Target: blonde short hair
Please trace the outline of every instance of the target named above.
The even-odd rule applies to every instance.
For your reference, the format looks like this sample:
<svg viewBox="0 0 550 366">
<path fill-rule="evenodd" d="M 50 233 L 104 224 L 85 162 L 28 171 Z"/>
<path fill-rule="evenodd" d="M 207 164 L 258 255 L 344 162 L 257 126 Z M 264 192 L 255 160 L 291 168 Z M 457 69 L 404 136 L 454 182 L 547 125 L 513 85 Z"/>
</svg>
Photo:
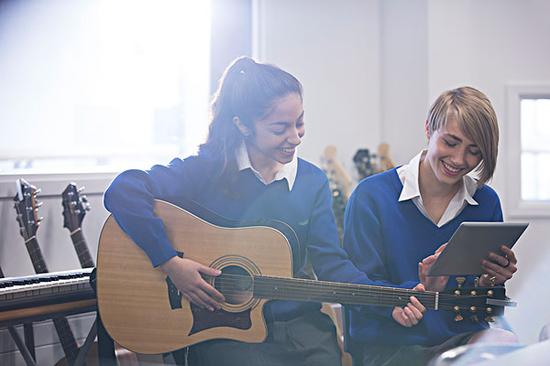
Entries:
<svg viewBox="0 0 550 366">
<path fill-rule="evenodd" d="M 436 100 L 430 108 L 427 121 L 430 134 L 431 135 L 445 125 L 449 116 L 455 116 L 463 133 L 479 147 L 482 159 L 480 164 L 476 170 L 479 174 L 480 184 L 483 184 L 492 178 L 496 167 L 498 151 L 499 131 L 496 114 L 487 96 L 478 90 L 474 88 L 466 86 L 444 92 Z"/>
</svg>

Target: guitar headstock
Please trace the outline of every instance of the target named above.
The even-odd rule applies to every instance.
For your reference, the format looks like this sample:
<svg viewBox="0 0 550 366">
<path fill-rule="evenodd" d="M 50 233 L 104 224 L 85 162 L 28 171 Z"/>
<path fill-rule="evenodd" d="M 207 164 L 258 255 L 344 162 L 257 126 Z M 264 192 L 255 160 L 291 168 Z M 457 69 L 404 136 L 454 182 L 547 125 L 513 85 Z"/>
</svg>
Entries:
<svg viewBox="0 0 550 366">
<path fill-rule="evenodd" d="M 375 174 L 377 171 L 374 160 L 376 157 L 376 155 L 370 153 L 369 149 L 364 148 L 362 149 L 358 149 L 353 157 L 353 161 L 357 171 L 360 180 L 371 175 Z"/>
<path fill-rule="evenodd" d="M 90 205 L 85 195 L 80 194 L 84 187 L 78 188 L 75 183 L 70 183 L 65 189 L 62 194 L 62 200 L 64 223 L 64 227 L 67 228 L 71 232 L 81 228 L 83 219 L 86 214 L 86 211 L 90 211 Z"/>
<path fill-rule="evenodd" d="M 17 193 L 14 198 L 15 204 L 14 204 L 17 214 L 16 218 L 19 224 L 21 236 L 27 241 L 34 237 L 43 218 L 38 216 L 38 209 L 43 203 L 37 201 L 37 195 L 41 191 L 23 179 L 17 179 L 16 185 L 17 187 Z"/>
<path fill-rule="evenodd" d="M 335 145 L 327 145 L 323 152 L 322 160 L 324 169 L 331 184 L 336 187 L 340 190 L 344 197 L 343 198 L 346 202 L 350 194 L 351 189 L 352 181 L 349 175 L 338 159 L 337 156 L 337 151 Z"/>
<path fill-rule="evenodd" d="M 469 288 L 460 287 L 448 291 L 440 293 L 440 302 L 442 310 L 449 310 L 455 313 L 454 321 L 460 321 L 467 317 L 474 321 L 479 321 L 484 318 L 487 321 L 493 321 L 492 317 L 502 315 L 506 306 L 517 306 L 514 302 L 510 301 L 506 296 L 504 287 L 479 287 Z"/>
<path fill-rule="evenodd" d="M 380 143 L 377 150 L 378 159 L 379 163 L 378 164 L 378 171 L 382 172 L 391 169 L 395 166 L 390 156 L 390 148 L 389 144 L 385 143 Z"/>
</svg>

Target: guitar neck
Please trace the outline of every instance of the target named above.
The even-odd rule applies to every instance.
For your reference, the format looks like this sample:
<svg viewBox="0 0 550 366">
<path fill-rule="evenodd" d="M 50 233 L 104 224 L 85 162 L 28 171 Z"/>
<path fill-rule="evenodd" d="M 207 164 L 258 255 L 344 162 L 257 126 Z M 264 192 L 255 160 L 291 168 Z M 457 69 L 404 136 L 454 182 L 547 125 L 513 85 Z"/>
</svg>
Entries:
<svg viewBox="0 0 550 366">
<path fill-rule="evenodd" d="M 64 352 L 71 366 L 74 362 L 78 354 L 78 346 L 75 338 L 70 327 L 68 320 L 64 316 L 59 318 L 54 318 L 53 321 L 54 325 Z"/>
<path fill-rule="evenodd" d="M 53 321 L 64 352 L 71 364 L 73 364 L 78 353 L 78 346 L 75 338 L 72 332 L 67 319 L 63 317 L 59 318 L 54 318 Z M 29 255 L 35 271 L 38 274 L 43 273 L 47 273 L 48 269 L 45 262 L 39 245 L 35 236 L 25 242 Z"/>
<path fill-rule="evenodd" d="M 32 238 L 28 239 L 25 243 L 34 269 L 37 274 L 49 272 L 45 262 L 40 248 L 37 240 L 34 236 Z"/>
<path fill-rule="evenodd" d="M 282 278 L 262 276 L 255 276 L 253 287 L 254 296 L 262 298 L 284 300 L 309 301 L 329 302 L 358 305 L 403 306 L 409 302 L 411 296 L 415 296 L 425 306 L 430 309 L 450 310 L 451 307 L 440 303 L 440 293 L 428 291 L 423 292 L 406 289 L 402 289 L 377 286 L 352 284 L 292 278 Z"/>
<path fill-rule="evenodd" d="M 80 228 L 71 233 L 71 238 L 79 260 L 82 268 L 94 267 L 95 265 L 94 261 L 90 253 L 85 239 L 81 229 Z"/>
</svg>

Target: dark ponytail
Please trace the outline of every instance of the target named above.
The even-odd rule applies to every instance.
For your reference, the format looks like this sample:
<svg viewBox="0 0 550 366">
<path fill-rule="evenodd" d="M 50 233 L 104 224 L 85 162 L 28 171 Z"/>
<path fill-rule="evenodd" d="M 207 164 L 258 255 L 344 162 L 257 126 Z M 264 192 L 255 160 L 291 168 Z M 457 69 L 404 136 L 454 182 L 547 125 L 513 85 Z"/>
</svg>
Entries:
<svg viewBox="0 0 550 366">
<path fill-rule="evenodd" d="M 223 164 L 220 175 L 236 169 L 235 152 L 243 141 L 243 137 L 233 122 L 233 118 L 237 117 L 254 132 L 254 122 L 267 114 L 270 110 L 275 100 L 291 93 L 297 93 L 302 97 L 302 87 L 300 82 L 292 75 L 274 65 L 259 63 L 248 57 L 239 57 L 228 66 L 220 80 L 211 105 L 211 121 L 207 141 L 199 147 L 199 155 L 206 155 L 212 158 L 221 160 Z"/>
</svg>

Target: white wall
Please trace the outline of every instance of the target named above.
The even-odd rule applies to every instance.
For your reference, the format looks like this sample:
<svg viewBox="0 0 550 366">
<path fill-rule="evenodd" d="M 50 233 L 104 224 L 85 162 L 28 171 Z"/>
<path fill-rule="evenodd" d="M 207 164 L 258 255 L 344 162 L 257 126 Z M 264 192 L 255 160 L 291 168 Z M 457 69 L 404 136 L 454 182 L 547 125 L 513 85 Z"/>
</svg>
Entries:
<svg viewBox="0 0 550 366">
<path fill-rule="evenodd" d="M 509 187 L 506 143 L 509 120 L 507 114 L 506 85 L 513 83 L 550 83 L 550 2 L 543 0 L 459 0 L 369 0 L 325 1 L 258 0 L 259 37 L 257 50 L 261 58 L 280 65 L 297 75 L 304 84 L 308 134 L 301 152 L 303 157 L 316 162 L 326 144 L 335 144 L 341 152 L 339 156 L 351 168 L 350 158 L 359 147 L 375 148 L 382 140 L 390 143 L 394 160 L 399 164 L 405 163 L 426 144 L 423 125 L 429 105 L 442 91 L 464 85 L 471 85 L 485 92 L 492 101 L 500 121 L 501 135 L 499 163 L 492 184 L 500 194 L 507 220 L 528 220 L 532 224 L 517 246 L 520 271 L 509 285 L 509 295 L 519 302 L 519 307 L 508 311 L 507 318 L 523 342 L 534 342 L 542 325 L 550 321 L 550 313 L 545 306 L 550 300 L 550 288 L 543 279 L 550 278 L 550 266 L 544 264 L 550 260 L 550 211 L 548 217 L 513 217 L 507 214 L 507 191 Z"/>
<path fill-rule="evenodd" d="M 364 0 L 329 1 L 307 0 L 296 1 L 290 0 L 264 1 L 255 1 L 257 20 L 257 35 L 256 56 L 261 60 L 276 64 L 294 74 L 304 85 L 304 101 L 306 128 L 306 137 L 300 151 L 301 157 L 318 162 L 325 145 L 336 145 L 345 165 L 351 168 L 351 158 L 359 146 L 377 146 L 381 138 L 380 89 L 380 9 L 378 1 Z"/>
</svg>

